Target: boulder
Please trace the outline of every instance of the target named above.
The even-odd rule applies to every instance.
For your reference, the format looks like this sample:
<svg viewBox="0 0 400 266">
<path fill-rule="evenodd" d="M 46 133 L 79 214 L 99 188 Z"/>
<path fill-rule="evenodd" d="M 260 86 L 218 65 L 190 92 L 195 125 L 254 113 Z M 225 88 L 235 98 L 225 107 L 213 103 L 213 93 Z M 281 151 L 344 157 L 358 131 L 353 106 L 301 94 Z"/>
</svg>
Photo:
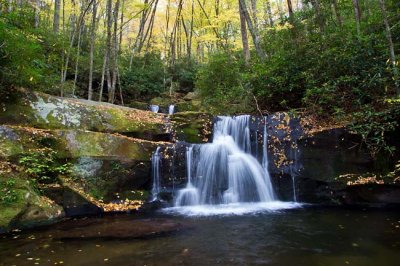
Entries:
<svg viewBox="0 0 400 266">
<path fill-rule="evenodd" d="M 1 107 L 0 114 L 0 124 L 24 126 L 45 129 L 86 130 L 98 132 L 127 134 L 127 135 L 150 140 L 157 140 L 157 136 L 165 134 L 166 132 L 162 115 L 146 111 L 104 103 L 79 99 L 57 97 L 39 93 L 32 93 L 24 90 L 20 90 L 12 95 L 4 97 L 0 103 Z"/>
</svg>

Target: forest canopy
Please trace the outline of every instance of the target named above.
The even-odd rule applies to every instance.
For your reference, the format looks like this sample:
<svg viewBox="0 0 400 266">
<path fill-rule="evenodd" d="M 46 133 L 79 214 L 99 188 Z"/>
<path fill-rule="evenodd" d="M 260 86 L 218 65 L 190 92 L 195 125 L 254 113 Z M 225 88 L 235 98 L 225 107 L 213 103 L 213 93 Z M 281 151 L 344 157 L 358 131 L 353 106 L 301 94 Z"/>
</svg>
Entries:
<svg viewBox="0 0 400 266">
<path fill-rule="evenodd" d="M 394 99 L 400 94 L 398 66 L 398 55 L 400 51 L 400 3 L 395 0 L 217 0 L 210 1 L 195 0 L 0 0 L 0 81 L 2 90 L 7 91 L 16 86 L 62 96 L 75 97 L 126 105 L 139 101 L 148 102 L 155 97 L 172 98 L 194 91 L 203 107 L 216 113 L 265 112 L 299 109 L 303 109 L 324 117 L 342 118 L 348 114 L 371 108 L 377 111 L 389 110 L 398 102 Z"/>
</svg>

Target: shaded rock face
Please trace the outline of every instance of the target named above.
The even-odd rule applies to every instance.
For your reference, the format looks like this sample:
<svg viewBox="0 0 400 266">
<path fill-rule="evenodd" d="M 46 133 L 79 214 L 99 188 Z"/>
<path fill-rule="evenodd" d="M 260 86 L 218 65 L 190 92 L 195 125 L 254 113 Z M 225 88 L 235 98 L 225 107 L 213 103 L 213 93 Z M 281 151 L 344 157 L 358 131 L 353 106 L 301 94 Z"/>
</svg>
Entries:
<svg viewBox="0 0 400 266">
<path fill-rule="evenodd" d="M 367 150 L 359 147 L 361 140 L 358 136 L 352 134 L 343 128 L 336 128 L 324 130 L 311 135 L 306 132 L 310 129 L 305 126 L 299 117 L 294 117 L 286 113 L 277 113 L 267 117 L 269 171 L 275 192 L 280 200 L 336 205 L 349 204 L 357 205 L 377 203 L 388 204 L 398 204 L 397 198 L 393 197 L 395 191 L 400 192 L 400 187 L 395 185 L 384 185 L 388 188 L 378 186 L 371 191 L 371 196 L 368 200 L 363 194 L 368 194 L 362 185 L 357 188 L 347 185 L 348 179 L 338 178 L 348 174 L 359 175 L 367 173 L 386 173 L 393 168 L 395 160 L 373 160 Z M 161 185 L 164 192 L 162 194 L 165 200 L 171 199 L 177 190 L 185 186 L 187 181 L 185 152 L 188 143 L 180 142 L 161 151 L 163 156 L 161 167 L 162 178 Z M 260 117 L 252 117 L 250 124 L 250 135 L 252 142 L 252 154 L 261 162 L 262 158 L 264 119 Z"/>
</svg>

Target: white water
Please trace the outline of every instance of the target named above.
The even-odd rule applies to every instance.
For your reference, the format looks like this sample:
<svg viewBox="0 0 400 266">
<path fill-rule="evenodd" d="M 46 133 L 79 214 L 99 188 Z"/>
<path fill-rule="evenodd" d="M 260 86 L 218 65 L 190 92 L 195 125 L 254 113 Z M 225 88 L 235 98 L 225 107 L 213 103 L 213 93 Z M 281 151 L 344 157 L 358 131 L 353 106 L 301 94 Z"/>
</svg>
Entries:
<svg viewBox="0 0 400 266">
<path fill-rule="evenodd" d="M 292 164 L 290 166 L 290 173 L 292 180 L 293 199 L 294 202 L 297 202 L 296 188 L 295 181 L 298 169 L 297 162 L 297 152 L 298 154 L 297 148 L 297 144 L 296 146 L 295 148 L 292 148 L 293 160 Z"/>
<path fill-rule="evenodd" d="M 154 113 L 158 113 L 159 111 L 159 106 L 157 105 L 150 105 L 150 110 Z"/>
<path fill-rule="evenodd" d="M 217 205 L 202 205 L 190 206 L 172 207 L 163 209 L 163 212 L 173 214 L 178 214 L 188 216 L 227 216 L 236 215 L 253 214 L 269 212 L 276 212 L 282 210 L 293 209 L 302 207 L 303 205 L 299 203 L 290 202 L 274 201 L 269 202 L 242 203 L 221 204 Z"/>
<path fill-rule="evenodd" d="M 173 105 L 169 105 L 169 115 L 173 115 L 175 111 L 175 106 Z"/>
<path fill-rule="evenodd" d="M 263 135 L 263 156 L 261 165 L 251 153 L 250 124 L 250 116 L 239 116 L 237 117 L 219 117 L 214 126 L 214 134 L 212 143 L 188 147 L 186 152 L 187 170 L 188 181 L 186 187 L 178 191 L 175 201 L 175 207 L 166 209 L 165 212 L 176 212 L 186 215 L 216 215 L 239 214 L 293 208 L 299 207 L 299 204 L 277 201 L 272 186 L 268 170 L 267 143 L 267 132 L 265 124 Z"/>
<path fill-rule="evenodd" d="M 151 194 L 152 192 L 152 201 L 158 200 L 158 196 L 161 190 L 160 177 L 160 147 L 157 147 L 156 151 L 153 154 L 151 159 L 152 163 L 152 176 L 153 182 L 152 189 Z"/>
</svg>

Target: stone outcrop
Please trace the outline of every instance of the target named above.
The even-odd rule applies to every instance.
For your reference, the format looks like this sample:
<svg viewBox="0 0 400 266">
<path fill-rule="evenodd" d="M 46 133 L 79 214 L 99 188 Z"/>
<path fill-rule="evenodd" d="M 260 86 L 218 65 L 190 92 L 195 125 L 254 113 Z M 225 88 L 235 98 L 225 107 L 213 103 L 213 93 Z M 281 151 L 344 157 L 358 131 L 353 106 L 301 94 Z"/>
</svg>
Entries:
<svg viewBox="0 0 400 266">
<path fill-rule="evenodd" d="M 151 156 L 156 147 L 169 144 L 161 141 L 171 139 L 164 115 L 135 109 L 83 100 L 56 97 L 38 93 L 32 93 L 22 90 L 6 96 L 1 100 L 0 121 L 0 188 L 6 195 L 0 199 L 0 231 L 47 223 L 61 219 L 65 217 L 96 214 L 106 211 L 135 210 L 147 199 L 151 183 Z M 48 180 L 36 175 L 43 175 L 45 166 L 35 162 L 36 158 L 35 154 L 52 157 L 55 162 L 53 167 L 64 167 L 66 172 Z M 21 164 L 21 158 L 29 161 Z"/>
</svg>

